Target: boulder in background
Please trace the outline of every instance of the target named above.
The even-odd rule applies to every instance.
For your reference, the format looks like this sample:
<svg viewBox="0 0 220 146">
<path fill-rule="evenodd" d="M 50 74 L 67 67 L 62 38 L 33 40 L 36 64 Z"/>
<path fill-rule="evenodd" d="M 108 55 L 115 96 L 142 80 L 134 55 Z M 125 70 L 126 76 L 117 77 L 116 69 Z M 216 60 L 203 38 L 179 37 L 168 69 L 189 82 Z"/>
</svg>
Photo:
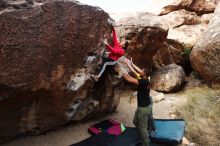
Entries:
<svg viewBox="0 0 220 146">
<path fill-rule="evenodd" d="M 175 64 L 170 64 L 158 70 L 157 70 L 151 74 L 150 78 L 151 84 L 151 88 L 154 90 L 164 92 L 171 92 L 179 90 L 182 86 L 185 80 L 186 75 L 182 67 Z"/>
</svg>

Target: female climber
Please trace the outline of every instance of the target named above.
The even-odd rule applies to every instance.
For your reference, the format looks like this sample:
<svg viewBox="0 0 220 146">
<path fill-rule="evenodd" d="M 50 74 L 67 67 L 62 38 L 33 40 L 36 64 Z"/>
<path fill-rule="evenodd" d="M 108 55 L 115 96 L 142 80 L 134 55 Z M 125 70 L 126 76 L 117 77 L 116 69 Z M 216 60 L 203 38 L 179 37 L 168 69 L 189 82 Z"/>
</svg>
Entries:
<svg viewBox="0 0 220 146">
<path fill-rule="evenodd" d="M 106 39 L 105 41 L 104 39 L 103 43 L 104 43 L 106 47 L 109 52 L 108 56 L 107 58 L 103 58 L 102 62 L 100 66 L 101 66 L 99 70 L 99 74 L 97 75 L 91 76 L 96 80 L 94 81 L 98 81 L 98 80 L 101 76 L 105 70 L 105 69 L 107 65 L 111 65 L 113 66 L 115 65 L 117 60 L 124 55 L 125 51 L 126 50 L 128 46 L 128 42 L 127 41 L 120 43 L 119 43 L 117 39 L 116 32 L 113 26 L 112 27 L 113 42 L 113 46 L 109 45 Z"/>
</svg>

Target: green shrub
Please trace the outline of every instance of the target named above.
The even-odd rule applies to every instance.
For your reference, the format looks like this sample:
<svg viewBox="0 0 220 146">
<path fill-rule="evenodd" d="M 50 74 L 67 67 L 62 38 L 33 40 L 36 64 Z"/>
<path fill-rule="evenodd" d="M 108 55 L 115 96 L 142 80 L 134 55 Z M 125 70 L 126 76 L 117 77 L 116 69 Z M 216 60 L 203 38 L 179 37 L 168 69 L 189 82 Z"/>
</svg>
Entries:
<svg viewBox="0 0 220 146">
<path fill-rule="evenodd" d="M 184 48 L 184 49 L 181 53 L 182 56 L 187 56 L 188 58 L 191 52 L 191 49 L 189 48 Z"/>
</svg>

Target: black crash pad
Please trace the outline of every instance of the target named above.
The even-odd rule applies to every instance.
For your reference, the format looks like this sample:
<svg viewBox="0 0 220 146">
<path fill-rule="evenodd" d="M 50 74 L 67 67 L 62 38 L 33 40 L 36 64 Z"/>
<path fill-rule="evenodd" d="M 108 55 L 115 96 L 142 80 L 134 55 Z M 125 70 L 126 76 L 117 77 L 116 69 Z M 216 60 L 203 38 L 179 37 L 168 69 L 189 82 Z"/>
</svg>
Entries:
<svg viewBox="0 0 220 146">
<path fill-rule="evenodd" d="M 90 137 L 78 143 L 71 145 L 72 146 L 136 146 L 139 142 L 140 141 L 137 130 L 134 128 L 126 128 L 125 133 L 124 131 L 121 135 L 117 136 L 106 133 L 101 133 L 97 135 L 93 135 Z M 150 143 L 150 146 L 167 146 L 169 145 L 156 144 Z"/>
<path fill-rule="evenodd" d="M 185 123 L 186 122 L 182 120 L 164 119 L 157 119 L 156 118 L 155 123 L 157 130 L 155 134 L 150 136 L 150 138 L 153 143 L 150 143 L 150 146 L 172 146 L 176 145 L 181 142 L 181 140 L 184 134 Z M 134 128 L 126 127 L 126 130 L 121 134 L 117 136 L 102 132 L 96 135 L 92 135 L 92 136 L 78 143 L 71 145 L 72 146 L 135 146 L 139 143 L 140 139 L 137 131 L 136 128 Z M 155 144 L 158 143 L 160 144 Z"/>
</svg>

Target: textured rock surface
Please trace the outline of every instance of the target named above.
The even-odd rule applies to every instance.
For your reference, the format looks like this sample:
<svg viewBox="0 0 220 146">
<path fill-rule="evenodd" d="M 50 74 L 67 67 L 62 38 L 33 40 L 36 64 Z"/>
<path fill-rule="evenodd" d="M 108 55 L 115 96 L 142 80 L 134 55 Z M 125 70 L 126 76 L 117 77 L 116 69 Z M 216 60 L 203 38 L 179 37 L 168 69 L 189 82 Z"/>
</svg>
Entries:
<svg viewBox="0 0 220 146">
<path fill-rule="evenodd" d="M 171 10 L 164 15 L 160 16 L 156 16 L 152 14 L 146 13 L 140 13 L 135 17 L 128 18 L 120 20 L 117 24 L 119 26 L 117 30 L 120 35 L 121 40 L 127 39 L 131 39 L 130 47 L 127 51 L 128 57 L 133 57 L 135 63 L 140 66 L 146 68 L 153 65 L 154 69 L 158 69 L 164 66 L 174 63 L 179 65 L 183 67 L 187 74 L 192 71 L 189 59 L 190 50 L 194 46 L 196 42 L 201 36 L 206 29 L 209 22 L 213 15 L 210 12 L 214 11 L 215 6 L 213 1 L 213 10 L 204 14 L 200 16 L 196 11 L 191 11 L 189 7 L 192 5 L 184 5 L 184 8 L 181 9 Z M 167 29 L 166 27 L 170 28 L 166 37 Z M 179 2 L 175 1 L 173 5 L 175 5 Z M 161 29 L 154 29 L 156 28 L 163 28 Z"/>
<path fill-rule="evenodd" d="M 188 67 L 187 62 L 188 57 L 185 58 L 183 54 L 184 47 L 176 41 L 172 40 L 166 40 L 159 49 L 153 58 L 154 62 L 154 68 L 157 69 L 158 69 L 164 66 L 174 63 L 178 64 L 186 68 Z"/>
<path fill-rule="evenodd" d="M 195 44 L 201 36 L 203 34 L 204 30 L 208 29 L 206 24 L 199 24 L 197 25 L 183 25 L 174 29 L 170 29 L 168 35 L 168 39 L 174 40 L 178 42 L 185 48 L 189 48 L 191 49 Z"/>
<path fill-rule="evenodd" d="M 191 48 L 195 45 L 196 41 L 200 38 L 204 31 L 207 27 L 207 24 L 198 24 L 194 25 L 181 25 L 175 28 L 170 28 L 168 34 L 167 39 L 159 49 L 157 53 L 154 57 L 154 67 L 158 69 L 159 68 L 169 64 L 174 63 L 180 65 L 184 68 L 185 71 L 190 71 L 189 55 Z"/>
<path fill-rule="evenodd" d="M 182 67 L 175 64 L 171 64 L 169 65 L 164 67 L 152 73 L 150 77 L 151 83 L 151 88 L 157 91 L 168 92 L 176 91 L 176 90 L 180 89 L 182 85 L 185 80 L 185 73 Z"/>
<path fill-rule="evenodd" d="M 152 90 L 150 91 L 150 95 L 152 98 L 154 103 L 157 103 L 165 99 L 164 93 L 158 92 L 154 90 Z"/>
<path fill-rule="evenodd" d="M 202 37 L 196 44 L 193 49 L 191 53 L 190 58 L 192 66 L 204 79 L 208 81 L 219 82 L 220 80 L 220 41 L 219 43 L 220 37 L 220 5 L 218 5 L 218 7 L 215 12 L 213 19 L 211 20 L 207 30 L 206 31 Z"/>
<path fill-rule="evenodd" d="M 121 82 L 119 79 L 107 73 L 104 75 L 102 80 L 107 80 L 104 85 L 99 82 L 94 85 L 94 81 L 90 79 L 99 59 L 99 55 L 102 50 L 101 43 L 104 35 L 110 35 L 110 27 L 108 23 L 109 15 L 102 10 L 75 2 L 67 1 L 51 1 L 45 4 L 37 3 L 43 1 L 36 1 L 25 6 L 28 1 L 8 1 L 7 7 L 1 3 L 0 22 L 0 103 L 0 143 L 13 137 L 21 133 L 26 133 L 37 134 L 49 130 L 73 120 L 79 120 L 91 117 L 98 113 L 100 115 L 111 112 L 115 110 L 119 101 L 117 85 Z M 91 51 L 97 56 L 91 55 Z"/>
<path fill-rule="evenodd" d="M 128 57 L 132 57 L 134 61 L 134 63 L 141 67 L 147 68 L 152 66 L 153 64 L 153 57 L 166 39 L 168 30 L 168 27 L 162 18 L 159 17 L 151 14 L 145 13 L 143 13 L 134 18 L 133 17 L 124 19 L 124 20 L 119 21 L 117 25 L 119 25 L 118 32 L 121 38 L 119 39 L 123 40 L 126 39 L 130 40 L 130 45 L 127 51 L 126 50 L 127 54 Z"/>
<path fill-rule="evenodd" d="M 190 12 L 183 9 L 178 11 L 173 11 L 169 13 L 166 15 L 161 16 L 162 18 L 166 20 L 169 28 L 174 28 L 178 27 L 182 25 L 191 25 L 200 24 L 201 21 L 199 16 L 194 12 Z"/>
<path fill-rule="evenodd" d="M 212 13 L 208 13 L 210 14 L 204 14 L 202 15 L 200 21 L 201 19 L 201 23 L 205 24 L 209 24 L 210 20 L 212 19 L 214 14 Z"/>
<path fill-rule="evenodd" d="M 121 20 L 118 23 L 119 27 L 118 31 L 120 35 L 122 40 L 126 38 L 131 40 L 130 47 L 127 52 L 128 52 L 128 57 L 133 57 L 136 64 L 142 67 L 147 67 L 153 65 L 154 69 L 158 69 L 164 66 L 174 63 L 179 65 L 183 67 L 187 74 L 191 72 L 192 70 L 189 59 L 189 55 L 192 48 L 195 44 L 198 39 L 202 36 L 203 32 L 207 29 L 207 25 L 212 17 L 217 1 L 213 0 L 209 1 L 195 0 L 174 0 L 172 4 L 164 8 L 165 11 L 162 11 L 161 16 L 156 16 L 152 14 L 146 13 L 139 13 L 135 18 L 133 17 Z M 165 35 L 160 35 L 163 33 L 151 28 L 151 26 L 158 26 L 165 30 L 165 24 L 169 28 L 167 37 L 168 38 L 164 39 Z M 158 40 L 154 38 L 152 34 L 156 34 Z M 142 29 L 145 24 L 147 29 Z M 175 9 L 168 9 L 171 7 L 175 7 Z M 153 55 L 153 61 L 151 60 Z"/>
<path fill-rule="evenodd" d="M 162 11 L 162 16 L 161 17 L 165 20 L 169 27 L 169 30 L 166 42 L 162 46 L 154 57 L 154 67 L 157 69 L 169 64 L 174 63 L 182 66 L 188 75 L 191 71 L 191 67 L 189 59 L 190 50 L 195 44 L 202 35 L 205 30 L 207 29 L 207 25 L 213 16 L 213 12 L 216 6 L 216 1 L 212 0 L 213 1 L 203 1 L 197 0 L 193 1 L 185 0 L 187 1 L 179 0 L 174 0 L 172 4 L 163 9 L 167 11 Z M 207 11 L 207 9 L 210 6 L 211 9 Z M 204 12 L 203 9 L 206 9 Z"/>
<path fill-rule="evenodd" d="M 213 13 L 217 4 L 218 0 L 173 0 L 173 4 L 167 6 L 163 8 L 163 12 L 162 10 L 161 15 L 163 15 L 173 11 L 176 11 L 181 9 L 185 9 L 189 11 L 195 12 L 200 15 L 202 14 L 209 13 Z"/>
<path fill-rule="evenodd" d="M 205 14 L 201 16 L 203 17 L 198 16 L 195 12 L 190 12 L 183 9 L 181 10 L 171 12 L 166 15 L 161 16 L 167 23 L 169 27 L 169 30 L 167 39 L 174 40 L 178 42 L 185 48 L 192 48 L 197 40 L 202 34 L 207 27 L 207 24 L 211 18 L 212 15 L 210 14 Z"/>
</svg>

